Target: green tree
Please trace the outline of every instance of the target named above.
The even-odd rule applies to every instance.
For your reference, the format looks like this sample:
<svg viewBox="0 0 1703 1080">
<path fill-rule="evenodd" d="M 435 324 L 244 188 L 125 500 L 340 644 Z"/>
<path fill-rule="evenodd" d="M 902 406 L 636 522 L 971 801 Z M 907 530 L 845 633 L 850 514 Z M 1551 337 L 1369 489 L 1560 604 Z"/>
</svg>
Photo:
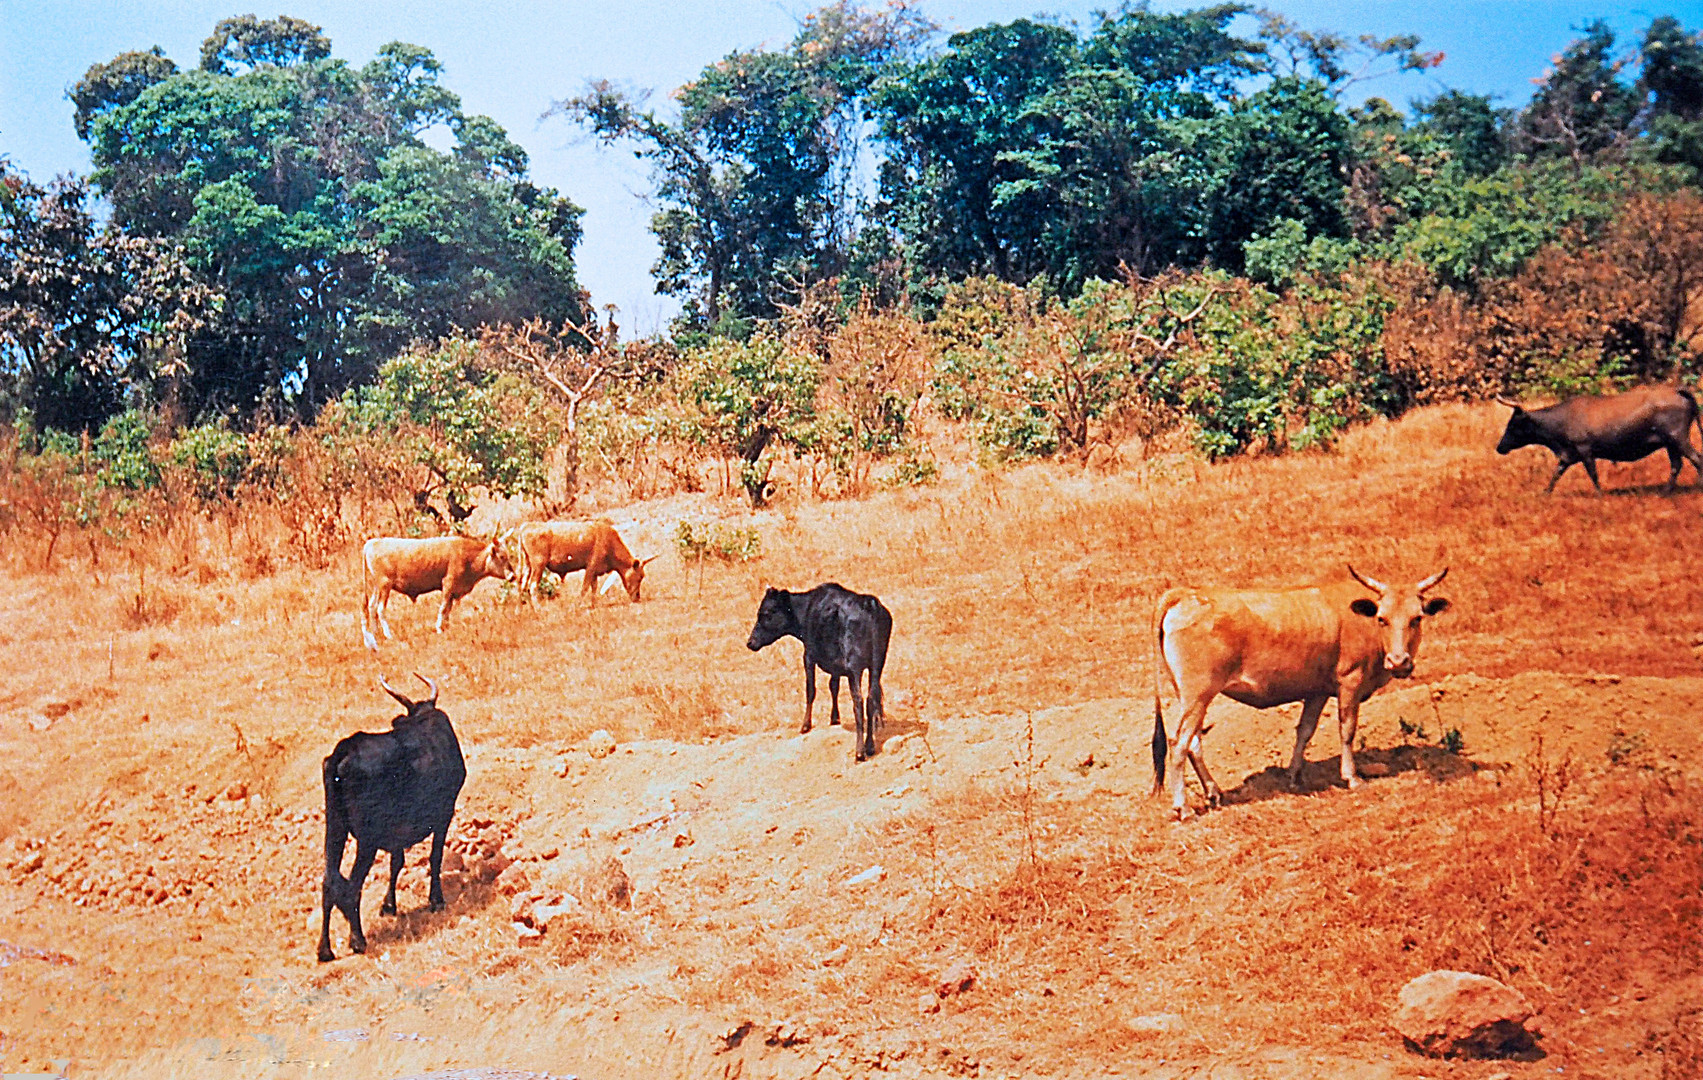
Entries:
<svg viewBox="0 0 1703 1080">
<path fill-rule="evenodd" d="M 247 16 L 223 21 L 203 46 L 200 69 L 173 74 L 155 64 L 131 82 L 114 82 L 111 64 L 90 69 L 86 130 L 95 167 L 93 178 L 112 206 L 114 224 L 130 235 L 182 244 L 192 267 L 229 298 L 221 319 L 190 342 L 182 404 L 189 413 L 290 405 L 301 415 L 374 375 L 380 362 L 405 344 L 494 320 L 581 318 L 584 301 L 571 265 L 581 211 L 559 195 L 526 180 L 527 157 L 492 120 L 461 114 L 458 98 L 438 83 L 442 67 L 424 48 L 393 42 L 361 69 L 330 57 L 330 43 L 315 26 L 287 17 L 263 21 Z M 427 147 L 421 134 L 441 123 L 457 137 L 449 154 Z"/>
<path fill-rule="evenodd" d="M 1703 171 L 1703 35 L 1687 33 L 1673 16 L 1661 16 L 1651 21 L 1640 50 L 1641 74 L 1636 89 L 1649 103 L 1647 156 L 1660 163 L 1685 165 Z"/>
<path fill-rule="evenodd" d="M 702 329 L 714 328 L 724 316 L 768 318 L 810 282 L 839 274 L 848 263 L 861 211 L 851 184 L 860 147 L 858 102 L 882 68 L 915 47 L 929 25 L 903 4 L 872 13 L 843 0 L 811 14 L 786 50 L 736 51 L 676 91 L 680 119 L 669 121 L 606 82 L 593 82 L 584 94 L 556 103 L 549 112 L 581 123 L 604 143 L 630 142 L 654 167 L 660 208 L 651 223 L 663 251 L 653 271 L 659 293 L 687 298 L 686 324 Z"/>
<path fill-rule="evenodd" d="M 216 317 L 223 298 L 194 276 L 180 250 L 158 240 L 128 236 L 96 224 L 86 184 L 68 176 L 41 188 L 0 164 L 0 291 L 0 410 L 28 410 L 37 424 L 65 431 L 95 430 L 131 396 L 168 398 L 182 373 L 188 343 Z"/>
<path fill-rule="evenodd" d="M 1560 157 L 1579 164 L 1630 136 L 1641 107 L 1637 93 L 1619 77 L 1629 58 L 1615 58 L 1615 35 L 1605 22 L 1596 20 L 1584 26 L 1584 36 L 1571 43 L 1544 77 L 1528 106 L 1520 114 L 1512 132 L 1516 148 L 1534 157 Z"/>
<path fill-rule="evenodd" d="M 1208 142 L 1213 168 L 1204 196 L 1198 239 L 1203 250 L 1217 265 L 1240 273 L 1244 263 L 1244 243 L 1285 220 L 1301 223 L 1308 236 L 1342 237 L 1349 232 L 1342 202 L 1344 172 L 1349 148 L 1349 123 L 1323 82 L 1286 76 L 1236 104 L 1229 114 L 1216 121 Z"/>
</svg>

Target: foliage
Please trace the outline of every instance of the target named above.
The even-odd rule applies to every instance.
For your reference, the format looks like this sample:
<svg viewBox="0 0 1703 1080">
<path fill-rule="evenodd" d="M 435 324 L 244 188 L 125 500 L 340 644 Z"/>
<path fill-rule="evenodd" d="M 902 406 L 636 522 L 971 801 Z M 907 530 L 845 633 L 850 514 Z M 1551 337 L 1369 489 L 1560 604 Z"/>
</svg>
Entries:
<svg viewBox="0 0 1703 1080">
<path fill-rule="evenodd" d="M 9 195 L 0 209 L 0 411 L 28 409 L 37 423 L 69 432 L 97 428 L 131 396 L 169 400 L 184 368 L 187 344 L 216 319 L 223 300 L 218 291 L 196 280 L 178 247 L 97 226 L 85 183 L 64 177 L 42 189 L 0 163 L 0 188 Z"/>
<path fill-rule="evenodd" d="M 810 448 L 815 439 L 816 396 L 821 380 L 821 367 L 813 359 L 790 349 L 772 335 L 759 335 L 746 344 L 719 338 L 685 355 L 675 376 L 678 396 L 683 413 L 683 435 L 721 458 L 738 458 L 743 464 L 740 480 L 755 505 L 765 501 L 771 458 L 763 455 L 772 447 Z"/>
<path fill-rule="evenodd" d="M 130 236 L 181 246 L 194 271 L 229 297 L 220 320 L 196 331 L 183 357 L 182 404 L 187 414 L 292 403 L 300 416 L 373 375 L 381 361 L 409 342 L 500 319 L 579 317 L 583 302 L 570 262 L 581 212 L 560 196 L 525 180 L 526 157 L 489 118 L 464 116 L 457 98 L 438 84 L 440 65 L 426 49 L 394 42 L 359 69 L 329 57 L 330 44 L 315 26 L 287 17 L 264 21 L 245 16 L 222 21 L 204 46 L 199 70 L 177 72 L 155 54 L 131 54 L 92 69 L 74 93 L 101 192 L 111 203 L 114 226 Z M 446 125 L 458 141 L 448 154 L 428 147 L 420 136 L 434 125 Z"/>
<path fill-rule="evenodd" d="M 919 273 L 956 280 L 981 273 L 1023 282 L 1043 272 L 1071 293 L 1091 276 L 1115 274 L 1121 263 L 1142 269 L 1170 261 L 1183 247 L 1176 207 L 1193 181 L 1189 126 L 1214 114 L 1216 103 L 1231 96 L 1235 79 L 1257 69 L 1258 45 L 1230 36 L 1225 27 L 1244 7 L 1223 3 L 1197 11 L 1165 16 L 1140 8 L 1104 15 L 1086 40 L 1065 28 L 1026 19 L 954 34 L 942 53 L 892 73 L 880 86 L 872 103 L 888 153 L 881 178 L 887 216 Z"/>
<path fill-rule="evenodd" d="M 678 525 L 675 534 L 676 547 L 682 559 L 689 562 L 712 558 L 726 562 L 746 562 L 762 557 L 761 537 L 755 527 L 732 526 L 719 523 L 697 527 L 690 522 L 682 520 Z"/>
<path fill-rule="evenodd" d="M 493 375 L 477 366 L 478 347 L 464 339 L 448 339 L 431 349 L 413 349 L 383 364 L 375 384 L 347 392 L 337 419 L 356 432 L 388 438 L 424 472 L 413 488 L 416 507 L 433 513 L 429 499 L 441 495 L 450 518 L 458 522 L 470 515 L 475 487 L 503 496 L 540 494 L 545 488 L 545 456 L 559 434 L 549 413 L 541 408 L 539 392 L 510 374 Z"/>
<path fill-rule="evenodd" d="M 713 329 L 725 316 L 772 317 L 778 303 L 809 282 L 837 275 L 846 267 L 861 210 L 854 187 L 858 141 L 858 103 L 882 69 L 915 48 L 931 26 L 905 3 L 872 13 L 843 0 L 809 15 L 787 49 L 734 52 L 676 91 L 681 113 L 677 122 L 660 118 L 640 101 L 605 82 L 593 82 L 583 95 L 556 103 L 551 111 L 582 124 L 604 143 L 631 142 L 654 165 L 660 208 L 651 223 L 663 251 L 654 269 L 658 292 L 687 298 L 686 329 Z"/>
</svg>

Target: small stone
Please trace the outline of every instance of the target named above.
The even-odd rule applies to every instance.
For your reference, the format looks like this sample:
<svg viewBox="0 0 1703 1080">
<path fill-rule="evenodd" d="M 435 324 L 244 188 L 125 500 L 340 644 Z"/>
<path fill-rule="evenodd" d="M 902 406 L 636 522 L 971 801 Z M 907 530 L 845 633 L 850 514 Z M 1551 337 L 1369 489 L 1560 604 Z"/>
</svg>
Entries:
<svg viewBox="0 0 1703 1080">
<path fill-rule="evenodd" d="M 889 737 L 882 743 L 881 750 L 882 755 L 891 755 L 905 748 L 915 737 L 915 733 L 905 733 Z"/>
<path fill-rule="evenodd" d="M 952 964 L 940 974 L 935 983 L 935 994 L 942 998 L 965 992 L 972 988 L 977 978 L 977 971 L 969 961 L 960 960 Z"/>
<path fill-rule="evenodd" d="M 523 946 L 539 944 L 543 936 L 543 931 L 516 921 L 513 926 L 519 944 Z"/>
<path fill-rule="evenodd" d="M 1401 989 L 1392 1023 L 1412 1049 L 1431 1057 L 1497 1057 L 1525 1051 L 1533 1047 L 1533 1035 L 1525 1025 L 1534 1013 L 1524 997 L 1517 991 L 1493 979 L 1471 973 L 1444 970 L 1429 972 L 1414 979 Z"/>
<path fill-rule="evenodd" d="M 923 993 L 917 1000 L 917 1012 L 925 1015 L 940 1012 L 940 999 L 935 993 Z"/>
<path fill-rule="evenodd" d="M 631 909 L 631 884 L 630 879 L 619 859 L 610 856 L 600 869 L 592 886 L 592 896 L 618 908 Z"/>
<path fill-rule="evenodd" d="M 248 791 L 245 784 L 239 781 L 232 783 L 225 788 L 223 795 L 226 800 L 233 802 L 247 798 Z"/>
<path fill-rule="evenodd" d="M 1161 1034 L 1181 1031 L 1185 1029 L 1185 1021 L 1181 1015 L 1173 1013 L 1156 1013 L 1140 1015 L 1130 1018 L 1126 1023 L 1131 1031 L 1142 1034 Z"/>
<path fill-rule="evenodd" d="M 533 903 L 531 910 L 531 924 L 542 930 L 547 930 L 550 924 L 562 916 L 578 912 L 581 906 L 577 899 L 571 896 L 555 896 L 550 903 Z"/>
<path fill-rule="evenodd" d="M 34 852 L 24 859 L 20 867 L 23 873 L 32 873 L 41 868 L 43 864 L 43 855 L 39 850 Z"/>
<path fill-rule="evenodd" d="M 689 846 L 694 843 L 694 839 L 687 831 L 676 834 L 673 840 L 673 847 L 677 849 L 683 848 Z"/>
<path fill-rule="evenodd" d="M 524 865 L 516 862 L 505 867 L 495 878 L 495 886 L 498 893 L 507 897 L 526 891 L 532 883 Z"/>
<path fill-rule="evenodd" d="M 880 881 L 885 878 L 886 872 L 883 866 L 876 864 L 848 879 L 845 884 L 849 886 L 857 886 Z"/>
<path fill-rule="evenodd" d="M 613 735 L 606 730 L 600 729 L 591 734 L 588 738 L 586 748 L 591 757 L 599 759 L 605 758 L 614 753 L 617 745 Z"/>
</svg>

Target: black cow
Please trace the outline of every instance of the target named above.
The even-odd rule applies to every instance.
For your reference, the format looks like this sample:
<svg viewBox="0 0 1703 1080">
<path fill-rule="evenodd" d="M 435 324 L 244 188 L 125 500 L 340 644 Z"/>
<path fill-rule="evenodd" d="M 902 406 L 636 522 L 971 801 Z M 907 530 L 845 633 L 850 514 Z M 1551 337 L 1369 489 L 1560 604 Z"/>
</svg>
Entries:
<svg viewBox="0 0 1703 1080">
<path fill-rule="evenodd" d="M 396 887 L 406 848 L 431 835 L 429 906 L 434 912 L 446 906 L 441 886 L 441 866 L 447 832 L 467 773 L 460 747 L 448 716 L 436 707 L 438 691 L 434 682 L 416 674 L 433 692 L 429 700 L 413 702 L 381 679 L 381 686 L 406 709 L 385 733 L 360 732 L 341 740 L 324 760 L 325 822 L 325 873 L 322 891 L 322 931 L 317 958 L 322 962 L 334 959 L 328 931 L 333 907 L 343 912 L 350 926 L 350 949 L 361 954 L 367 948 L 360 921 L 360 893 L 378 850 L 390 853 L 390 885 L 380 914 L 396 914 Z M 356 838 L 355 862 L 348 879 L 340 871 L 347 836 Z"/>
<path fill-rule="evenodd" d="M 807 592 L 795 593 L 773 588 L 766 589 L 747 646 L 754 652 L 785 636 L 797 637 L 803 644 L 806 707 L 801 732 L 811 731 L 817 666 L 829 673 L 833 707 L 831 722 L 838 722 L 838 679 L 844 675 L 850 684 L 852 705 L 857 727 L 855 761 L 862 761 L 875 753 L 875 728 L 884 715 L 881 679 L 892 629 L 892 617 L 877 597 L 852 592 L 835 583 L 824 583 Z M 863 696 L 862 678 L 865 671 L 869 674 L 867 702 Z"/>
<path fill-rule="evenodd" d="M 1528 445 L 1545 446 L 1557 455 L 1557 468 L 1546 491 L 1551 493 L 1564 472 L 1575 463 L 1582 463 L 1599 494 L 1602 490 L 1595 465 L 1597 459 L 1621 462 L 1635 461 L 1665 448 L 1672 468 L 1666 491 L 1674 492 L 1684 459 L 1691 461 L 1703 485 L 1703 456 L 1690 443 L 1690 429 L 1695 423 L 1703 433 L 1697 401 L 1693 390 L 1651 385 L 1616 395 L 1581 397 L 1543 408 L 1527 411 L 1517 403 L 1498 396 L 1497 402 L 1514 409 L 1496 451 L 1501 455 Z"/>
</svg>

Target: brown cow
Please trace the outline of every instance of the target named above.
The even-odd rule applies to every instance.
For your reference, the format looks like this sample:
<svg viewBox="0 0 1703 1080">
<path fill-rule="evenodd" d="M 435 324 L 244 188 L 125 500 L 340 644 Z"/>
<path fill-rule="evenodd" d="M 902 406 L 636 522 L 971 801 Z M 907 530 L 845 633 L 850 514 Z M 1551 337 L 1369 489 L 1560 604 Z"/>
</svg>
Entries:
<svg viewBox="0 0 1703 1080">
<path fill-rule="evenodd" d="M 617 572 L 632 602 L 638 602 L 646 565 L 657 556 L 638 561 L 634 558 L 608 518 L 600 518 L 589 522 L 537 522 L 524 524 L 511 531 L 520 551 L 520 591 L 530 601 L 535 600 L 538 584 L 545 570 L 560 574 L 584 570 L 582 595 L 591 596 L 599 578 L 608 573 Z"/>
<path fill-rule="evenodd" d="M 1526 411 L 1519 403 L 1498 396 L 1497 401 L 1513 410 L 1496 451 L 1503 455 L 1532 444 L 1549 448 L 1557 457 L 1557 466 L 1546 491 L 1552 493 L 1561 476 L 1575 463 L 1582 463 L 1598 494 L 1602 492 L 1596 467 L 1597 459 L 1619 462 L 1637 461 L 1659 450 L 1667 451 L 1671 469 L 1666 491 L 1673 494 L 1684 460 L 1689 460 L 1697 471 L 1699 484 L 1703 484 L 1703 455 L 1690 443 L 1690 429 L 1695 425 L 1703 433 L 1703 423 L 1694 391 L 1667 386 L 1646 386 L 1613 395 L 1579 397 L 1544 408 Z"/>
<path fill-rule="evenodd" d="M 1192 763 L 1213 806 L 1222 796 L 1203 763 L 1201 744 L 1208 705 L 1219 694 L 1260 709 L 1296 702 L 1304 703 L 1288 773 L 1292 784 L 1298 784 L 1306 748 L 1328 698 L 1337 697 L 1341 751 L 1341 775 L 1351 789 L 1360 785 L 1351 752 L 1360 703 L 1392 679 L 1410 677 L 1420 642 L 1423 617 L 1448 610 L 1448 599 L 1423 595 L 1443 580 L 1448 568 L 1411 586 L 1393 588 L 1348 567 L 1354 580 L 1300 589 L 1261 591 L 1172 589 L 1163 596 L 1155 610 L 1156 672 L 1153 752 L 1156 796 L 1166 781 L 1167 743 L 1160 701 L 1166 680 L 1184 708 L 1169 756 L 1173 813 L 1180 819 L 1185 815 L 1184 762 Z M 1379 596 L 1375 603 L 1364 595 L 1367 588 Z"/>
<path fill-rule="evenodd" d="M 385 537 L 369 539 L 362 549 L 365 580 L 362 614 L 363 641 L 369 649 L 377 651 L 377 642 L 369 624 L 373 615 L 387 640 L 393 637 L 384 615 L 391 591 L 402 593 L 413 600 L 421 595 L 441 590 L 445 595 L 437 617 L 436 630 L 443 633 L 445 621 L 454 604 L 486 577 L 505 579 L 512 577 L 513 565 L 501 542 L 454 536 L 417 539 Z"/>
</svg>

